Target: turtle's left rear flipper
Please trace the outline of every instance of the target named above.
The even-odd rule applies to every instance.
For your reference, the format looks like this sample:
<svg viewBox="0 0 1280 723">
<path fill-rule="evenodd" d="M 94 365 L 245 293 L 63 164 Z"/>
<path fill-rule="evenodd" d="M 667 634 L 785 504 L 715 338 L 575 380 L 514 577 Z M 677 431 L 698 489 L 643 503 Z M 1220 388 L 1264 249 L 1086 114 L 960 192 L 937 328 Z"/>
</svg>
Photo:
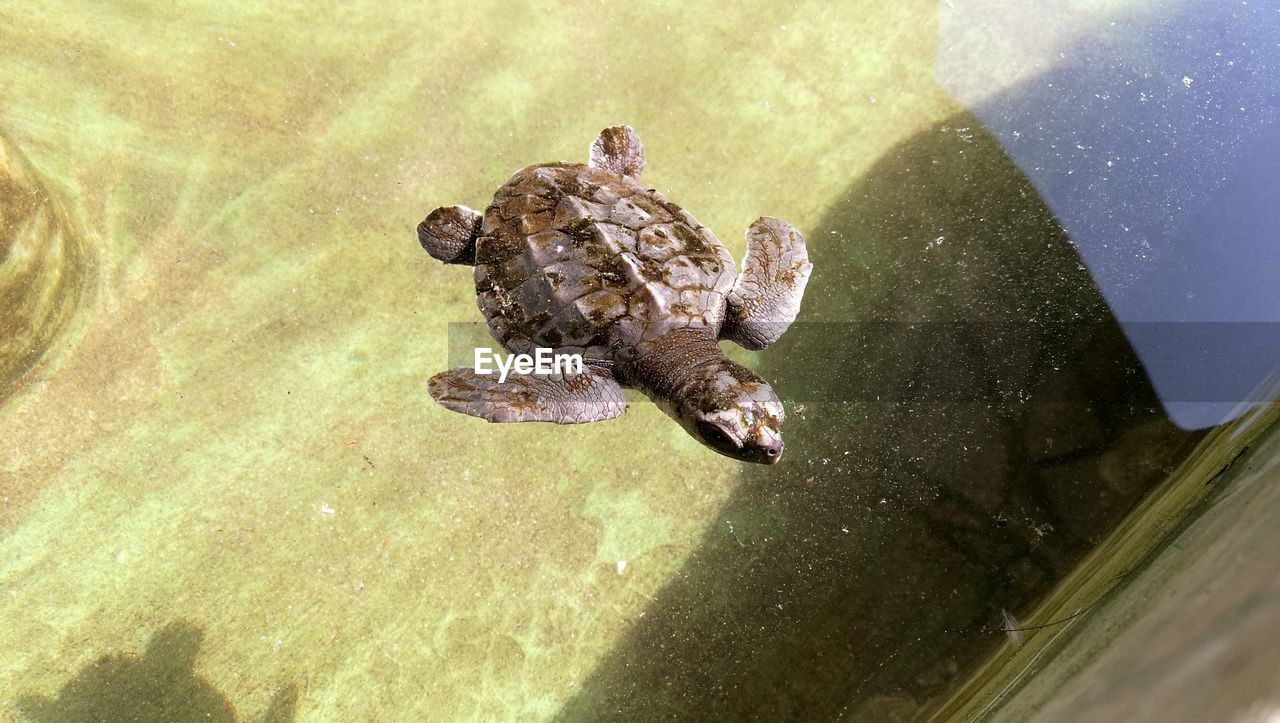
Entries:
<svg viewBox="0 0 1280 723">
<path fill-rule="evenodd" d="M 579 374 L 540 374 L 522 375 L 512 374 L 500 383 L 498 374 L 480 374 L 470 368 L 457 368 L 435 375 L 428 383 L 429 392 L 435 400 L 448 409 L 495 422 L 526 422 L 537 421 L 573 424 L 604 420 L 622 415 L 626 405 L 622 389 L 609 372 L 595 367 L 588 366 Z"/>
<path fill-rule="evenodd" d="M 783 220 L 763 216 L 752 224 L 746 233 L 747 243 L 740 273 L 728 297 L 725 320 L 720 336 L 751 350 L 762 350 L 777 341 L 795 319 L 799 311 L 802 297 L 812 268 L 802 235 Z"/>
<path fill-rule="evenodd" d="M 588 165 L 598 168 L 603 168 L 620 175 L 638 177 L 644 168 L 643 147 L 636 133 L 630 126 L 622 125 L 603 129 L 590 147 Z"/>
</svg>

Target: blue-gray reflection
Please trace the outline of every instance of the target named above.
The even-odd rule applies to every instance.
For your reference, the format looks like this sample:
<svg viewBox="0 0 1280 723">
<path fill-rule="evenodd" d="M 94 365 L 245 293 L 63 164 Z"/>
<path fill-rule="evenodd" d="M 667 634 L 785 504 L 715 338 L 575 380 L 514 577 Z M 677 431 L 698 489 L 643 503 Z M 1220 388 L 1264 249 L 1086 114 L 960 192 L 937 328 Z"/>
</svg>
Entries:
<svg viewBox="0 0 1280 723">
<path fill-rule="evenodd" d="M 1280 13 L 1274 2 L 1152 2 L 1073 28 L 1069 12 L 1018 10 L 999 0 L 951 0 L 942 11 L 936 70 L 940 82 L 983 123 L 1028 178 L 1069 235 L 1138 354 L 1173 421 L 1185 428 L 1201 428 L 1225 421 L 1241 411 L 1237 403 L 1185 403 L 1188 388 L 1200 386 L 1195 398 L 1240 401 L 1241 388 L 1253 389 L 1275 373 L 1280 357 L 1280 333 L 1259 343 L 1221 348 L 1221 326 L 1194 325 L 1181 334 L 1183 346 L 1141 332 L 1134 322 L 1280 322 L 1280 207 L 1275 196 L 1280 180 Z M 978 95 L 1010 71 L 1010 62 L 1048 71 L 988 101 Z M 1065 43 L 1027 42 L 1025 52 L 1009 41 L 1009 52 L 983 52 L 984 44 L 1028 35 L 1070 37 Z"/>
</svg>

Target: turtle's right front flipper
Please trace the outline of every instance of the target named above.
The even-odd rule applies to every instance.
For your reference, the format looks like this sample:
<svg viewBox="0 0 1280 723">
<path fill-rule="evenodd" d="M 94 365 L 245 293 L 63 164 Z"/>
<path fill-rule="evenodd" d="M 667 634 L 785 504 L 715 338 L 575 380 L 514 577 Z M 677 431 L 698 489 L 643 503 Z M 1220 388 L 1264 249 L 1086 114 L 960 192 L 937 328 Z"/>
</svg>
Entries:
<svg viewBox="0 0 1280 723">
<path fill-rule="evenodd" d="M 580 374 L 512 375 L 500 383 L 498 374 L 481 374 L 472 369 L 458 368 L 437 374 L 429 380 L 428 389 L 434 399 L 448 409 L 495 422 L 523 422 L 538 421 L 571 424 L 605 420 L 622 415 L 626 405 L 622 389 L 608 371 L 588 366 Z"/>
<path fill-rule="evenodd" d="M 482 215 L 466 206 L 456 205 L 434 209 L 417 227 L 417 233 L 421 246 L 433 257 L 448 264 L 474 265 L 475 261 L 476 241 L 479 236 L 482 222 Z"/>
</svg>

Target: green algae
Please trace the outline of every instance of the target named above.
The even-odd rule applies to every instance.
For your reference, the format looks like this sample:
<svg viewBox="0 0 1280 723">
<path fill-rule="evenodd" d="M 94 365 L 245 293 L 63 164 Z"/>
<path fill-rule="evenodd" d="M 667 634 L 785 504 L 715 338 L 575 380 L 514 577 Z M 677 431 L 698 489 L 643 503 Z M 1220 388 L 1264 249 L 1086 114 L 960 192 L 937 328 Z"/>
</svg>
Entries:
<svg viewBox="0 0 1280 723">
<path fill-rule="evenodd" d="M 205 631 L 196 671 L 240 711 L 265 711 L 279 685 L 297 684 L 299 714 L 333 719 L 551 716 L 693 547 L 734 485 L 737 466 L 684 439 L 654 406 L 639 404 L 620 420 L 580 428 L 498 427 L 444 412 L 425 396 L 426 377 L 446 365 L 447 323 L 478 321 L 467 274 L 431 262 L 414 242 L 413 225 L 436 204 L 481 204 L 512 171 L 531 162 L 581 158 L 599 128 L 624 121 L 640 130 L 649 155 L 648 180 L 716 230 L 738 256 L 747 223 L 766 212 L 808 227 L 848 177 L 939 106 L 939 93 L 921 85 L 930 73 L 933 7 L 926 2 L 840 15 L 815 2 L 781 11 L 772 3 L 630 6 L 480 3 L 427 8 L 350 5 L 317 14 L 307 6 L 65 6 L 17 3 L 0 10 L 6 101 L 0 127 L 45 175 L 55 178 L 100 240 L 101 286 L 95 307 L 78 322 L 76 344 L 38 386 L 22 385 L 2 413 L 0 575 L 7 597 L 0 637 L 0 691 L 52 699 L 75 672 L 104 655 L 137 655 L 156 632 L 180 619 Z"/>
<path fill-rule="evenodd" d="M 873 303 L 878 289 L 857 273 L 893 262 L 893 234 L 927 230 L 890 219 L 862 246 L 860 225 L 875 224 L 923 157 L 897 164 L 894 150 L 940 151 L 929 139 L 959 111 L 932 79 L 938 4 L 920 1 L 835 10 L 825 3 L 665 4 L 463 3 L 421 8 L 352 3 L 318 12 L 310 5 L 187 4 L 175 9 L 142 4 L 48 6 L 23 1 L 0 9 L 0 73 L 6 93 L 0 129 L 56 187 L 99 244 L 95 304 L 59 332 L 73 343 L 37 384 L 22 380 L 0 412 L 0 581 L 0 707 L 22 699 L 70 702 L 65 686 L 106 656 L 146 660 L 149 642 L 181 620 L 204 635 L 191 673 L 240 711 L 278 710 L 280 690 L 296 690 L 297 714 L 312 719 L 525 719 L 575 712 L 617 676 L 665 601 L 720 596 L 704 613 L 767 602 L 715 582 L 747 554 L 769 581 L 788 581 L 763 555 L 779 522 L 803 548 L 815 524 L 837 523 L 847 500 L 801 488 L 865 474 L 895 442 L 855 413 L 792 415 L 790 456 L 776 471 L 750 473 L 694 443 L 653 405 L 636 403 L 621 419 L 582 427 L 496 426 L 443 411 L 426 397 L 425 379 L 450 363 L 449 323 L 479 321 L 468 273 L 433 262 L 416 246 L 413 225 L 438 204 L 482 205 L 513 170 L 537 161 L 582 159 L 600 127 L 629 122 L 647 145 L 646 180 L 709 225 L 739 258 L 745 226 L 761 214 L 780 215 L 809 234 L 820 265 L 810 289 L 813 319 L 841 321 Z M 799 342 L 762 354 L 735 353 L 808 398 L 825 390 L 804 386 Z M 882 641 L 853 666 L 864 683 L 893 661 L 876 694 L 909 677 L 909 655 Z M 925 184 L 932 195 L 904 196 L 944 212 L 962 202 L 944 191 L 961 173 Z M 857 470 L 840 461 L 849 438 L 868 440 Z M 707 677 L 679 681 L 689 711 Z M 869 622 L 910 633 L 892 610 Z M 825 685 L 851 669 L 832 665 L 808 686 Z M 788 650 L 773 648 L 770 666 L 793 665 Z M 706 643 L 684 632 L 673 652 Z M 841 550 L 835 559 L 866 558 L 869 548 Z M 907 287 L 902 265 L 881 277 Z M 758 621 L 750 610 L 721 625 Z M 967 168 L 952 156 L 943 173 Z"/>
<path fill-rule="evenodd" d="M 55 190 L 42 180 L 17 148 L 0 133 L 0 405 L 19 388 L 32 382 L 34 373 L 58 348 L 60 335 L 71 326 L 82 305 L 89 299 L 96 278 L 92 252 L 84 235 Z"/>
</svg>

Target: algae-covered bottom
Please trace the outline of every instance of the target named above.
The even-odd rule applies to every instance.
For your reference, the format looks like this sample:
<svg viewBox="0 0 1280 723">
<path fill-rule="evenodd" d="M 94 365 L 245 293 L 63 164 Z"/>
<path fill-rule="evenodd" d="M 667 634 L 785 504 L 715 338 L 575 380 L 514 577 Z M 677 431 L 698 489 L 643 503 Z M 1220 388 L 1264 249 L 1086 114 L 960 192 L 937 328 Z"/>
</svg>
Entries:
<svg viewBox="0 0 1280 723">
<path fill-rule="evenodd" d="M 47 719 L 143 697 L 172 719 L 461 720 L 751 715 L 886 719 L 926 714 L 1005 643 L 1004 613 L 1022 620 L 1201 439 L 1171 424 L 1071 240 L 997 141 L 934 80 L 939 21 L 963 3 L 625 4 L 450 3 L 431 7 L 353 2 L 319 14 L 313 7 L 193 2 L 175 7 L 17 1 L 0 6 L 0 75 L 5 81 L 3 215 L 0 466 L 0 717 Z M 475 290 L 418 248 L 413 227 L 435 205 L 489 203 L 496 181 L 533 162 L 582 158 L 585 138 L 624 121 L 645 138 L 646 183 L 690 210 L 742 259 L 742 230 L 763 213 L 785 218 L 805 235 L 815 266 L 800 320 L 768 354 L 733 356 L 770 379 L 789 403 L 785 462 L 749 471 L 703 448 L 653 406 L 636 399 L 621 418 L 586 426 L 494 425 L 447 412 L 427 397 L 427 377 L 449 364 L 449 323 L 477 320 Z M 1116 13 L 1148 2 L 1092 3 L 1055 18 L 1053 42 L 1108 33 Z M 1018 76 L 986 88 L 992 97 L 1036 78 Z M 1017 40 L 1043 37 L 1032 16 Z"/>
<path fill-rule="evenodd" d="M 36 173 L 22 153 L 0 130 L 0 404 L 31 379 L 31 373 L 53 348 L 92 289 L 95 271 L 86 241 L 71 219 L 67 206 Z"/>
</svg>

